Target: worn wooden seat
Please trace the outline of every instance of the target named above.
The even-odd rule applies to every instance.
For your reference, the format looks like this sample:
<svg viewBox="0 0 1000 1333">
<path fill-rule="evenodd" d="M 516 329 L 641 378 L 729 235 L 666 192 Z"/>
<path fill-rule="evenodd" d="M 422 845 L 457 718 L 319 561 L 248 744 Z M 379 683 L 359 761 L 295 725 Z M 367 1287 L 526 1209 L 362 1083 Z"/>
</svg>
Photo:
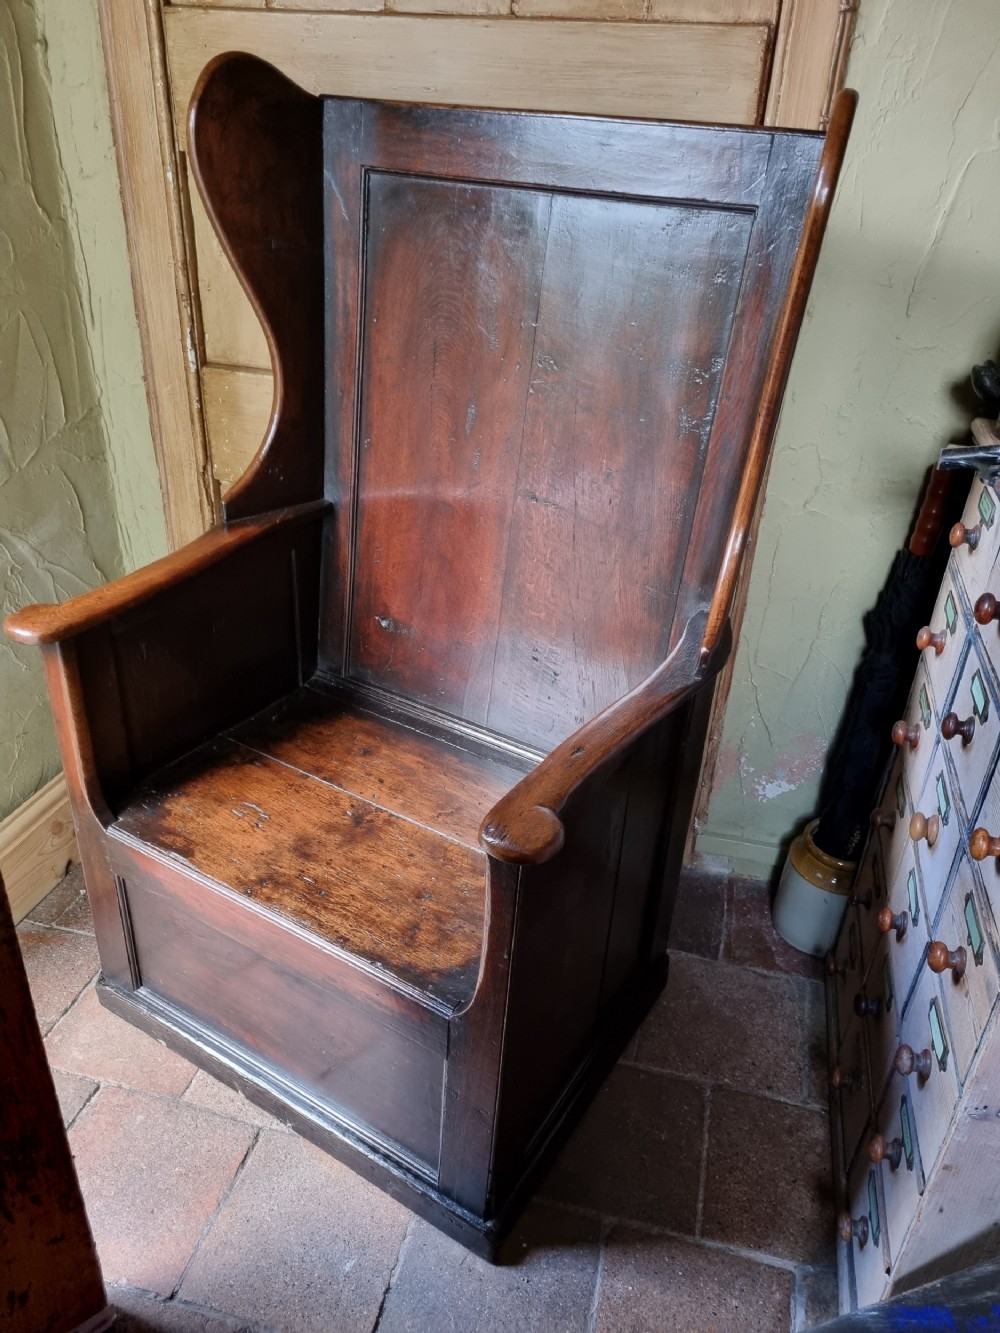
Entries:
<svg viewBox="0 0 1000 1333">
<path fill-rule="evenodd" d="M 109 831 L 138 849 L 158 850 L 209 879 L 297 924 L 438 1004 L 453 1009 L 473 998 L 484 934 L 486 854 L 478 843 L 479 826 L 493 805 L 521 778 L 524 769 L 356 707 L 306 686 L 254 718 L 191 752 L 137 788 Z"/>
<path fill-rule="evenodd" d="M 712 679 L 729 652 L 728 611 L 852 111 L 850 97 L 839 100 L 827 135 L 389 105 L 309 96 L 260 60 L 232 54 L 210 64 L 197 89 L 189 128 L 192 165 L 217 232 L 259 313 L 275 362 L 273 421 L 250 470 L 224 498 L 222 524 L 166 560 L 62 606 L 28 608 L 7 621 L 8 634 L 43 648 L 102 959 L 101 999 L 276 1112 L 471 1246 L 488 1254 L 665 979 L 667 931 L 705 734 Z"/>
</svg>

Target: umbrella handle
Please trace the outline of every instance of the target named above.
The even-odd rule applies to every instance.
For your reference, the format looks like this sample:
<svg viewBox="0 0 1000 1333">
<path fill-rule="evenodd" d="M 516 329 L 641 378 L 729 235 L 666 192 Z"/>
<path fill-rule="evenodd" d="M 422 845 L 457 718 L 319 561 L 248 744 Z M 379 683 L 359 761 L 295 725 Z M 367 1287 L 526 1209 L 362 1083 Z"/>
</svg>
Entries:
<svg viewBox="0 0 1000 1333">
<path fill-rule="evenodd" d="M 930 473 L 917 518 L 911 533 L 908 549 L 911 554 L 918 556 L 926 556 L 931 554 L 942 530 L 944 514 L 954 475 L 950 470 L 935 467 Z"/>
</svg>

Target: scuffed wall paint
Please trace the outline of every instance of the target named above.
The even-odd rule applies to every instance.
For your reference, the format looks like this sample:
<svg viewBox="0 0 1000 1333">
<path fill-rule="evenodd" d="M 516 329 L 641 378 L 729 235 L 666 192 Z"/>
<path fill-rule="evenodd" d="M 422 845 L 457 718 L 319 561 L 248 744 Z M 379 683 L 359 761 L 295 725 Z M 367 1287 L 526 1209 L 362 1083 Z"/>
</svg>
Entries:
<svg viewBox="0 0 1000 1333">
<path fill-rule="evenodd" d="M 121 572 L 121 556 L 100 404 L 89 354 L 55 138 L 42 40 L 30 0 L 8 0 L 0 9 L 0 441 L 0 601 L 4 612 L 32 602 L 66 598 Z M 38 652 L 16 647 L 4 638 L 0 644 L 0 816 L 9 813 L 57 771 L 58 761 Z"/>
<path fill-rule="evenodd" d="M 111 126 L 96 0 L 82 0 L 69 6 L 65 0 L 34 0 L 46 52 L 57 146 L 66 189 L 68 221 L 73 242 L 84 317 L 106 433 L 119 536 L 126 570 L 137 568 L 167 553 L 161 491 L 150 429 Z"/>
<path fill-rule="evenodd" d="M 723 756 L 698 850 L 731 857 L 741 869 L 766 873 L 777 861 L 779 846 L 814 809 L 824 751 L 835 731 L 862 643 L 861 616 L 873 603 L 906 531 L 924 469 L 944 443 L 965 433 L 969 417 L 952 394 L 973 363 L 1000 351 L 1000 251 L 995 212 L 1000 195 L 1000 11 L 995 0 L 907 4 L 900 0 L 862 0 L 847 81 L 861 93 L 858 118 L 793 369 L 779 432 L 723 738 Z"/>
</svg>

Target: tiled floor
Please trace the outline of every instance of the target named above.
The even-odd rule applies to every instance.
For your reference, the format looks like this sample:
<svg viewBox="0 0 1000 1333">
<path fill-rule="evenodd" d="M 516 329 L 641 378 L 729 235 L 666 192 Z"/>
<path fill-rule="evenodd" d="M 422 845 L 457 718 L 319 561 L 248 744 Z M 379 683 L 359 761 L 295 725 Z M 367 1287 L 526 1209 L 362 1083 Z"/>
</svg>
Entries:
<svg viewBox="0 0 1000 1333">
<path fill-rule="evenodd" d="M 836 1313 L 822 996 L 818 967 L 773 936 L 764 889 L 749 881 L 689 877 L 684 883 L 673 932 L 670 983 L 506 1246 L 503 1265 L 491 1268 L 234 1093 L 101 1008 L 92 986 L 99 963 L 79 872 L 70 876 L 19 926 L 19 935 L 111 1300 L 122 1313 L 118 1329 L 211 1333 L 271 1329 L 285 1333 L 507 1331 L 635 1333 L 639 1330 L 784 1330 L 804 1327 Z"/>
</svg>

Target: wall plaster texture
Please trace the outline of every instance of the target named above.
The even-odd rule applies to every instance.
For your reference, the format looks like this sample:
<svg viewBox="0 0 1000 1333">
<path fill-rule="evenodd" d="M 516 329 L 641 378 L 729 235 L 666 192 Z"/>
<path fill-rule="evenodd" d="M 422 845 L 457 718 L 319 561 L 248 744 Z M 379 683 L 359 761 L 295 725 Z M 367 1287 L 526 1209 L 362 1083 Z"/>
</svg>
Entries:
<svg viewBox="0 0 1000 1333">
<path fill-rule="evenodd" d="M 53 0 L 8 0 L 0 9 L 0 484 L 0 608 L 4 613 L 32 602 L 65 599 L 100 583 L 165 550 L 159 494 L 145 405 L 96 15 L 91 3 L 70 6 Z M 8 814 L 57 772 L 59 764 L 38 651 L 0 641 L 0 817 Z"/>
<path fill-rule="evenodd" d="M 995 0 L 862 0 L 846 81 L 861 94 L 858 117 L 793 368 L 780 424 L 713 796 L 696 846 L 702 854 L 728 856 L 738 870 L 762 875 L 775 867 L 782 844 L 813 811 L 824 760 L 863 644 L 861 616 L 873 603 L 906 532 L 925 468 L 945 443 L 967 432 L 971 404 L 964 389 L 970 366 L 1000 351 L 1000 256 L 995 215 L 1000 189 L 1000 10 Z"/>
</svg>

